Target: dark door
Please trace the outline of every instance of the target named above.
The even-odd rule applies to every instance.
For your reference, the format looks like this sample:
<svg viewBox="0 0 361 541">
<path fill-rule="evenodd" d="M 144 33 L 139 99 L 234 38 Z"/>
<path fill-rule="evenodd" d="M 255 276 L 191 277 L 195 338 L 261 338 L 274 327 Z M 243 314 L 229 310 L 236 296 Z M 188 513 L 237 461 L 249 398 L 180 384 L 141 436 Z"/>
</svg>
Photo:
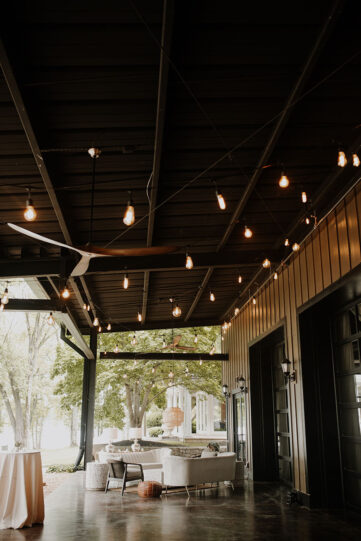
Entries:
<svg viewBox="0 0 361 541">
<path fill-rule="evenodd" d="M 354 305 L 340 312 L 336 319 L 336 330 L 334 334 L 334 368 L 336 388 L 340 445 L 342 475 L 345 506 L 361 511 L 361 359 L 360 354 L 361 342 L 361 302 Z"/>
<path fill-rule="evenodd" d="M 233 401 L 234 423 L 233 422 L 234 430 L 234 448 L 237 455 L 238 460 L 241 460 L 246 463 L 247 462 L 246 447 L 247 444 L 246 439 L 246 400 L 245 393 L 238 392 L 233 395 Z"/>
<path fill-rule="evenodd" d="M 292 479 L 291 444 L 289 414 L 288 390 L 284 383 L 281 364 L 284 354 L 284 337 L 283 328 L 276 331 L 250 348 L 250 387 L 251 409 L 253 479 L 257 481 L 276 481 L 280 480 L 290 483 Z"/>
<path fill-rule="evenodd" d="M 282 369 L 281 363 L 284 358 L 284 341 L 274 345 L 273 356 L 273 391 L 275 415 L 276 438 L 279 479 L 288 484 L 292 484 L 291 436 L 290 427 L 288 384 L 285 380 Z"/>
</svg>

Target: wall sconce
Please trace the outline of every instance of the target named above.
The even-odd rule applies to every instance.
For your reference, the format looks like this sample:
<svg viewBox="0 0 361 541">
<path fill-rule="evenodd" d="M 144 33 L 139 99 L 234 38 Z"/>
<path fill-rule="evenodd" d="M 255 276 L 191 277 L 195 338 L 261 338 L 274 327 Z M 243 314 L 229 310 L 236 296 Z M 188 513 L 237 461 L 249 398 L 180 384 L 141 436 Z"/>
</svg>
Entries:
<svg viewBox="0 0 361 541">
<path fill-rule="evenodd" d="M 226 384 L 225 383 L 222 387 L 223 395 L 224 393 L 225 398 L 228 398 L 232 395 L 231 394 L 228 390 L 228 385 Z"/>
<path fill-rule="evenodd" d="M 240 392 L 243 393 L 247 393 L 248 391 L 248 389 L 246 385 L 246 380 L 243 375 L 235 378 L 236 379 L 236 383 L 239 387 Z"/>
<path fill-rule="evenodd" d="M 285 359 L 281 362 L 281 365 L 283 373 L 285 380 L 286 384 L 288 382 L 295 382 L 296 380 L 296 374 L 294 370 L 291 373 L 291 363 L 287 358 L 283 358 Z"/>
</svg>

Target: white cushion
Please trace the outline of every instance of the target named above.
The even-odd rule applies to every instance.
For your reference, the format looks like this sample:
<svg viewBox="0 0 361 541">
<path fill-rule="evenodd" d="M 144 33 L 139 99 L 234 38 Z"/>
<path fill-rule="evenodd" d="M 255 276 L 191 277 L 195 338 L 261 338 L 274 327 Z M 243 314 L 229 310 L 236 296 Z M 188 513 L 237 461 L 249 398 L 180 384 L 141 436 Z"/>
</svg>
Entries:
<svg viewBox="0 0 361 541">
<path fill-rule="evenodd" d="M 201 458 L 189 458 L 185 457 L 169 456 L 165 458 L 163 463 L 164 479 L 164 484 L 171 486 L 181 486 L 198 484 L 202 483 L 229 480 L 233 480 L 235 477 L 236 453 L 223 453 L 218 456 L 214 456 Z"/>
<path fill-rule="evenodd" d="M 201 454 L 202 459 L 203 458 L 206 457 L 210 457 L 217 456 L 217 452 L 215 451 L 213 451 L 203 450 Z"/>
</svg>

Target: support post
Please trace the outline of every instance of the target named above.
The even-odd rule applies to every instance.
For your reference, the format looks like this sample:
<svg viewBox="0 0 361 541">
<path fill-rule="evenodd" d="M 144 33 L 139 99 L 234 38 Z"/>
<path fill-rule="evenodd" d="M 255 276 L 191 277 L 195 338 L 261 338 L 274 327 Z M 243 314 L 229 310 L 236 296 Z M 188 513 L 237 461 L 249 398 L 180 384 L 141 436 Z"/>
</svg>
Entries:
<svg viewBox="0 0 361 541">
<path fill-rule="evenodd" d="M 87 404 L 85 438 L 84 461 L 85 468 L 87 463 L 92 461 L 94 425 L 95 396 L 96 376 L 97 343 L 97 331 L 93 328 L 90 335 L 90 348 L 94 356 L 94 359 L 86 359 L 85 364 L 84 371 L 87 370 L 87 374 L 88 382 L 86 396 L 83 395 L 83 403 L 85 399 Z"/>
</svg>

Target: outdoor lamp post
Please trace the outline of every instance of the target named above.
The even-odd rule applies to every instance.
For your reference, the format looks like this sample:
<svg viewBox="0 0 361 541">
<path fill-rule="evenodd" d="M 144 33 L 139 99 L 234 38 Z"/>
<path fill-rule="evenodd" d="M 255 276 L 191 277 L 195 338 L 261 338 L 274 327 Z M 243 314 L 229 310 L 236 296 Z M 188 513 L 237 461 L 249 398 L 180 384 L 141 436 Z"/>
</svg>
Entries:
<svg viewBox="0 0 361 541">
<path fill-rule="evenodd" d="M 295 382 L 296 380 L 296 375 L 294 369 L 291 373 L 291 363 L 288 358 L 284 358 L 284 359 L 281 363 L 281 365 L 283 373 L 285 380 L 286 384 L 288 382 Z"/>
<path fill-rule="evenodd" d="M 229 385 L 225 384 L 222 386 L 222 390 L 226 400 L 226 419 L 227 439 L 227 452 L 229 449 L 229 417 L 228 400 L 231 396 L 231 394 L 228 390 L 228 386 Z"/>
</svg>

